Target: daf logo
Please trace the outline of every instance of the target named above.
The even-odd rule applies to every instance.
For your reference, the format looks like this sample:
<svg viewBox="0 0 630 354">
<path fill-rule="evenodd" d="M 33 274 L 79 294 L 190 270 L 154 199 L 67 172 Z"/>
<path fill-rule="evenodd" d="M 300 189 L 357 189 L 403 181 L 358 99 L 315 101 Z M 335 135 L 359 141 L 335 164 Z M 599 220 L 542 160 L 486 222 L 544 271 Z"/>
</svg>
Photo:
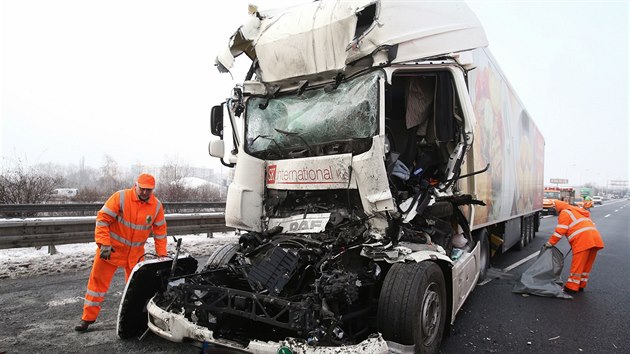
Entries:
<svg viewBox="0 0 630 354">
<path fill-rule="evenodd" d="M 295 221 L 290 223 L 289 226 L 289 231 L 296 231 L 309 230 L 321 227 L 322 225 L 322 221 L 320 220 L 303 220 L 301 221 Z"/>
</svg>

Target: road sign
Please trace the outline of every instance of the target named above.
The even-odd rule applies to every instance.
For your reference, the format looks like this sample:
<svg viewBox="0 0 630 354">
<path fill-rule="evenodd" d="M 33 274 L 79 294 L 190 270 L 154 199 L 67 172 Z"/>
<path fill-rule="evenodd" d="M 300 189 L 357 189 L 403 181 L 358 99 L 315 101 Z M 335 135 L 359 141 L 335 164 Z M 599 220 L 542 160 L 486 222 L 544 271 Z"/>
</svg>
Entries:
<svg viewBox="0 0 630 354">
<path fill-rule="evenodd" d="M 555 184 L 568 184 L 568 179 L 552 178 L 550 179 L 550 183 Z"/>
<path fill-rule="evenodd" d="M 628 182 L 629 181 L 623 180 L 610 180 L 609 183 L 610 186 L 627 186 Z"/>
</svg>

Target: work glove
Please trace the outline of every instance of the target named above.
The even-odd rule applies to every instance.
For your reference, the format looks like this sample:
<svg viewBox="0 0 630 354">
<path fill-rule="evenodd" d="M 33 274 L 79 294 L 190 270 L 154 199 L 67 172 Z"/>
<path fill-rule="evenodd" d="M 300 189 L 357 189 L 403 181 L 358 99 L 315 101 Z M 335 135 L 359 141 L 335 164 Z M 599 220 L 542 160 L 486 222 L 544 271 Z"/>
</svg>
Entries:
<svg viewBox="0 0 630 354">
<path fill-rule="evenodd" d="M 397 160 L 394 165 L 393 170 L 391 174 L 403 180 L 403 181 L 407 181 L 410 177 L 410 171 L 404 163 L 399 160 Z"/>
<path fill-rule="evenodd" d="M 111 245 L 101 245 L 100 248 L 100 258 L 105 260 L 109 260 L 111 257 L 111 253 L 115 252 Z"/>
<path fill-rule="evenodd" d="M 543 250 L 545 250 L 552 247 L 554 246 L 549 242 L 546 242 L 543 246 Z"/>
</svg>

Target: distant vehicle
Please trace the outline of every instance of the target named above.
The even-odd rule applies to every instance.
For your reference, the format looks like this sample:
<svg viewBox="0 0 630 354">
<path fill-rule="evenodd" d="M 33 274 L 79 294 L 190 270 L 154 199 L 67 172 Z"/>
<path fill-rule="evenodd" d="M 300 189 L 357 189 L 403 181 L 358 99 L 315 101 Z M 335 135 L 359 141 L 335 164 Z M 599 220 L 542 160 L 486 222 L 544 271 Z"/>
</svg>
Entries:
<svg viewBox="0 0 630 354">
<path fill-rule="evenodd" d="M 579 207 L 583 207 L 584 205 L 584 198 L 580 197 L 575 197 L 573 202 L 572 204 Z"/>
<path fill-rule="evenodd" d="M 594 196 L 593 195 L 592 200 L 595 205 L 601 205 L 603 201 L 603 197 L 601 196 Z"/>
<path fill-rule="evenodd" d="M 588 187 L 583 187 L 579 189 L 580 193 L 580 195 L 584 198 L 593 196 L 592 195 L 592 189 Z"/>
<path fill-rule="evenodd" d="M 573 204 L 573 200 L 575 196 L 575 190 L 570 187 L 563 188 L 553 187 L 545 187 L 543 195 L 543 214 L 546 215 L 548 214 L 555 215 L 557 214 L 553 204 L 553 200 L 561 200 L 570 204 Z"/>
<path fill-rule="evenodd" d="M 62 200 L 70 199 L 76 197 L 78 193 L 78 189 L 76 188 L 57 188 L 52 191 L 51 196 L 53 199 Z"/>
</svg>

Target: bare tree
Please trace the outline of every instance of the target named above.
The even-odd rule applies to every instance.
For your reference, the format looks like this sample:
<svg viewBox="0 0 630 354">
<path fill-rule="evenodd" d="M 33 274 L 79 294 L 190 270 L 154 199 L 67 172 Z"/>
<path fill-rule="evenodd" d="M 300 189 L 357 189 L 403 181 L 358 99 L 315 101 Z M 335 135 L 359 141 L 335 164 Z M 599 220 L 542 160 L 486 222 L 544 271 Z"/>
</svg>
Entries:
<svg viewBox="0 0 630 354">
<path fill-rule="evenodd" d="M 136 177 L 142 172 L 149 171 L 156 175 L 158 184 L 156 192 L 158 197 L 164 202 L 211 201 L 221 199 L 221 194 L 225 194 L 225 186 L 205 185 L 194 187 L 186 177 L 198 177 L 207 181 L 217 177 L 212 170 L 200 168 L 193 168 L 175 158 L 168 159 L 162 167 L 148 166 L 137 163 L 124 170 L 110 155 L 104 155 L 103 164 L 98 168 L 86 166 L 84 158 L 80 160 L 78 165 L 73 164 L 65 165 L 54 163 L 42 163 L 29 167 L 19 159 L 11 164 L 3 160 L 0 169 L 0 203 L 34 203 L 51 201 L 51 192 L 56 188 L 78 188 L 78 193 L 72 200 L 76 202 L 103 202 L 113 193 L 119 190 L 131 187 Z"/>
<path fill-rule="evenodd" d="M 64 179 L 59 175 L 50 175 L 38 170 L 34 168 L 27 168 L 22 161 L 18 159 L 12 166 L 2 171 L 0 178 L 0 203 L 7 204 L 16 204 L 39 203 L 47 201 L 51 198 L 52 191 L 57 188 L 63 185 Z"/>
<path fill-rule="evenodd" d="M 190 191 L 186 186 L 183 178 L 190 173 L 190 167 L 185 164 L 181 164 L 175 160 L 168 160 L 160 169 L 160 175 L 158 181 L 158 191 L 160 199 L 167 202 L 175 202 L 190 201 Z"/>
<path fill-rule="evenodd" d="M 88 203 L 103 202 L 109 197 L 94 187 L 85 187 L 80 189 L 77 195 L 73 200 L 79 202 Z"/>
<path fill-rule="evenodd" d="M 128 187 L 121 178 L 121 170 L 119 167 L 117 162 L 110 155 L 106 154 L 104 157 L 104 162 L 100 169 L 101 175 L 98 181 L 99 181 L 100 187 L 103 192 L 103 194 L 108 195 L 112 194 L 118 190 Z"/>
<path fill-rule="evenodd" d="M 206 202 L 213 201 L 220 201 L 220 192 L 219 188 L 223 188 L 221 185 L 221 187 L 213 185 L 204 185 L 196 188 L 192 191 L 190 201 Z"/>
<path fill-rule="evenodd" d="M 85 158 L 81 158 L 78 166 L 72 165 L 66 168 L 66 172 L 65 177 L 68 187 L 78 188 L 80 192 L 83 188 L 95 188 L 98 186 L 99 170 L 89 166 L 86 166 L 85 162 Z"/>
</svg>

